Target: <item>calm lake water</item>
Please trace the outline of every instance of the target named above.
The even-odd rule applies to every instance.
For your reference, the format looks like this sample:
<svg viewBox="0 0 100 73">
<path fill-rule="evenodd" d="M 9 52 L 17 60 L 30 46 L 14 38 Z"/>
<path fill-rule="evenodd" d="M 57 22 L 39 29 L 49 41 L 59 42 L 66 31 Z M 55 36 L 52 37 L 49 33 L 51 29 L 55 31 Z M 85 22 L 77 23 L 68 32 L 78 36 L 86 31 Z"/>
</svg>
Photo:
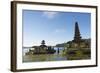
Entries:
<svg viewBox="0 0 100 73">
<path fill-rule="evenodd" d="M 23 62 L 33 62 L 46 61 L 56 61 L 67 60 L 67 57 L 64 55 L 62 53 L 64 49 L 63 47 L 59 47 L 59 55 L 57 52 L 58 47 L 57 49 L 57 47 L 53 48 L 57 51 L 53 54 L 42 54 L 38 55 L 40 54 L 36 55 L 25 55 L 25 52 L 26 54 L 29 50 L 29 48 L 23 48 Z"/>
</svg>

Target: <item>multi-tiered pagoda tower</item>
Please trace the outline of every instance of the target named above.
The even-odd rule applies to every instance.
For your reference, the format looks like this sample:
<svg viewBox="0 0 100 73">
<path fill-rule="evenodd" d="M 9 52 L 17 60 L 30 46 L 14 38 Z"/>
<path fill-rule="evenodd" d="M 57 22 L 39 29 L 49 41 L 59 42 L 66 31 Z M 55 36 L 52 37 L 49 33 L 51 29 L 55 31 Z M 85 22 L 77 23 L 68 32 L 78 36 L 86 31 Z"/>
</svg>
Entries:
<svg viewBox="0 0 100 73">
<path fill-rule="evenodd" d="M 79 29 L 78 22 L 76 22 L 75 25 L 75 29 L 74 40 L 72 40 L 76 43 L 79 43 L 81 40 L 80 30 Z"/>
</svg>

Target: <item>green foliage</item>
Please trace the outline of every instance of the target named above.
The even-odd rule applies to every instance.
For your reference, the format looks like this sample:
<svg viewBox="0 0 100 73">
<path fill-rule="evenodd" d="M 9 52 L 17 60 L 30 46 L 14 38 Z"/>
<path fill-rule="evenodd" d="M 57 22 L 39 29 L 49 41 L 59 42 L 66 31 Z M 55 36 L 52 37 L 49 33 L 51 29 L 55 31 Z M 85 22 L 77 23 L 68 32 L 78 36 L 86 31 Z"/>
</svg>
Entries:
<svg viewBox="0 0 100 73">
<path fill-rule="evenodd" d="M 68 58 L 68 60 L 75 60 L 86 59 L 90 59 L 91 57 L 91 50 L 89 49 L 79 49 L 75 50 L 71 49 L 69 50 L 67 49 L 66 55 Z"/>
</svg>

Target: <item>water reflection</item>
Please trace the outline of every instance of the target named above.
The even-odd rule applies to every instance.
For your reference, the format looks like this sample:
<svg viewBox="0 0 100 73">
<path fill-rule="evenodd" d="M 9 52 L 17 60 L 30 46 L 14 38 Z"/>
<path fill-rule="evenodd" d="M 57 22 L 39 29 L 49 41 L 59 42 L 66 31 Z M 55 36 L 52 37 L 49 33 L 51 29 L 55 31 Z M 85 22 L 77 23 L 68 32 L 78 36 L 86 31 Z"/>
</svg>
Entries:
<svg viewBox="0 0 100 73">
<path fill-rule="evenodd" d="M 28 48 L 24 49 L 23 50 L 23 62 L 33 62 L 46 61 L 54 61 L 67 60 L 67 58 L 64 54 L 63 56 L 63 52 L 64 48 L 63 47 L 59 47 L 58 49 L 58 47 L 54 47 L 54 49 L 57 51 L 53 54 L 40 54 L 32 55 L 34 54 L 30 55 L 25 55 L 25 53 L 26 53 L 30 50 Z"/>
</svg>

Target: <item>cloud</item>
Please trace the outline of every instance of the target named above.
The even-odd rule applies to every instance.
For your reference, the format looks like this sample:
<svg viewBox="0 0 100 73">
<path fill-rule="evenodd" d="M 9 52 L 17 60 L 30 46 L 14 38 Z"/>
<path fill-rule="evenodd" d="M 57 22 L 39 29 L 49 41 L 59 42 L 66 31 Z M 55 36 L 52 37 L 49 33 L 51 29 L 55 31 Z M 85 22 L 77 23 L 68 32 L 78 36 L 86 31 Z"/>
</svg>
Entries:
<svg viewBox="0 0 100 73">
<path fill-rule="evenodd" d="M 66 31 L 65 29 L 56 29 L 55 32 L 58 33 L 62 33 Z"/>
<path fill-rule="evenodd" d="M 46 11 L 48 12 L 43 12 L 43 16 L 45 16 L 50 19 L 52 19 L 59 13 L 57 12 L 52 12 Z"/>
</svg>

